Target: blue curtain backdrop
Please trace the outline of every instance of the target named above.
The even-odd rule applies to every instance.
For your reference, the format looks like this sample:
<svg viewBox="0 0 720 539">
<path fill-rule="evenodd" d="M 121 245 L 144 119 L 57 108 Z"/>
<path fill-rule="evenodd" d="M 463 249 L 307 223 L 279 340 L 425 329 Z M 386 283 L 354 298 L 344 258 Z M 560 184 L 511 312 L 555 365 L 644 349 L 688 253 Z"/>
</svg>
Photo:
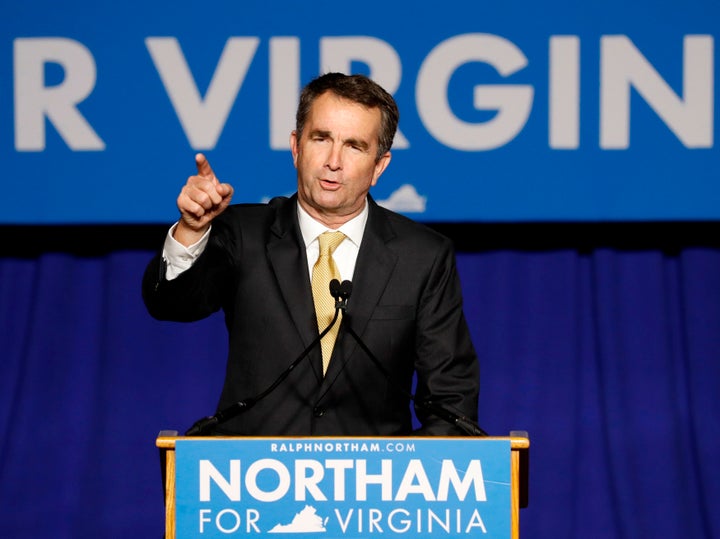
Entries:
<svg viewBox="0 0 720 539">
<path fill-rule="evenodd" d="M 591 243 L 516 249 L 488 236 L 493 248 L 460 251 L 458 261 L 465 294 L 465 308 L 481 363 L 480 423 L 490 434 L 505 435 L 517 428 L 530 433 L 530 505 L 520 513 L 522 538 L 711 538 L 720 536 L 720 515 L 711 505 L 720 498 L 720 397 L 720 249 L 717 244 L 662 246 L 663 238 L 648 238 L 649 247 L 628 248 Z M 140 300 L 140 278 L 152 251 L 148 242 L 120 242 L 106 252 L 84 252 L 33 244 L 49 232 L 25 235 L 25 248 L 0 260 L 0 536 L 11 538 L 93 538 L 161 537 L 164 514 L 156 436 L 161 429 L 183 430 L 214 409 L 223 375 L 226 345 L 222 316 L 191 324 L 160 323 L 148 317 Z M 79 243 L 109 242 L 103 230 Z M 552 233 L 570 234 L 571 226 L 552 229 Z M 5 229 L 5 243 L 18 231 Z M 472 232 L 493 235 L 493 227 Z M 68 240 L 57 233 L 58 244 Z"/>
</svg>

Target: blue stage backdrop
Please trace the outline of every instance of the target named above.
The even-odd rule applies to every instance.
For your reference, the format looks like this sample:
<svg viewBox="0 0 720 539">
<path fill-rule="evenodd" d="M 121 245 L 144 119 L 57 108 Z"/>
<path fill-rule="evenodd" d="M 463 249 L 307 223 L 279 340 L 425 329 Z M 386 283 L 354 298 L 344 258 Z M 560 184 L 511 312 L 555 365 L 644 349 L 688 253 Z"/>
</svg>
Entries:
<svg viewBox="0 0 720 539">
<path fill-rule="evenodd" d="M 720 219 L 719 155 L 715 142 L 715 43 L 720 17 L 720 4 L 710 0 L 610 0 L 574 3 L 562 1 L 411 3 L 368 0 L 358 5 L 283 0 L 191 2 L 186 0 L 120 3 L 36 0 L 4 5 L 0 26 L 0 156 L 2 160 L 0 224 L 164 223 L 176 217 L 175 196 L 194 168 L 193 153 L 203 150 L 222 179 L 235 184 L 237 200 L 251 202 L 295 191 L 288 141 L 300 86 L 325 71 L 365 72 L 396 95 L 402 114 L 392 165 L 375 189 L 374 196 L 385 205 L 423 221 L 607 221 Z"/>
</svg>

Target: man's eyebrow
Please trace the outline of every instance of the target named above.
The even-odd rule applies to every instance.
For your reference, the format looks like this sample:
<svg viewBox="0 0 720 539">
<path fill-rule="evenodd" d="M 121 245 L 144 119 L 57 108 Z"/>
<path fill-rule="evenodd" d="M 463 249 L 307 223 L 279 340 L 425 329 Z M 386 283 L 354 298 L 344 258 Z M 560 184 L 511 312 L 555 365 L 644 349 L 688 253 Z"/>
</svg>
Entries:
<svg viewBox="0 0 720 539">
<path fill-rule="evenodd" d="M 358 147 L 365 151 L 370 148 L 370 144 L 366 141 L 358 138 L 351 137 L 342 141 L 344 142 L 342 143 Z M 318 137 L 323 138 L 332 138 L 332 133 L 328 130 L 318 129 L 314 129 L 309 132 L 309 137 L 312 138 Z"/>
<path fill-rule="evenodd" d="M 330 136 L 330 131 L 326 130 L 314 129 L 308 134 L 312 137 L 320 137 L 325 138 Z"/>
<path fill-rule="evenodd" d="M 364 150 L 368 150 L 370 146 L 368 142 L 364 140 L 355 138 L 349 138 L 344 141 L 345 143 L 350 145 L 352 146 L 356 146 Z"/>
</svg>

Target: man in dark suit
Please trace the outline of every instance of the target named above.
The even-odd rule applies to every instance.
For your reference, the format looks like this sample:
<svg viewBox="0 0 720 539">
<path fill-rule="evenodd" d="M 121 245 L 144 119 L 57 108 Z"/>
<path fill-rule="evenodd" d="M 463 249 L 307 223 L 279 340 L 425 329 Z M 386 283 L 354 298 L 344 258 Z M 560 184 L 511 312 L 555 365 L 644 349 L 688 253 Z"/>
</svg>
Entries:
<svg viewBox="0 0 720 539">
<path fill-rule="evenodd" d="M 216 433 L 258 435 L 404 435 L 412 433 L 411 404 L 413 377 L 417 417 L 423 426 L 415 434 L 460 434 L 453 424 L 420 404 L 430 399 L 446 410 L 474 421 L 477 415 L 479 368 L 462 309 L 461 291 L 451 242 L 434 231 L 377 205 L 368 193 L 390 162 L 390 151 L 399 116 L 394 98 L 365 76 L 333 73 L 319 77 L 303 88 L 298 109 L 296 128 L 291 135 L 291 148 L 298 179 L 298 192 L 290 198 L 275 198 L 267 204 L 230 205 L 233 187 L 219 181 L 204 155 L 196 155 L 197 174 L 189 178 L 177 200 L 181 216 L 168 235 L 163 252 L 150 261 L 143 282 L 143 298 L 151 315 L 162 320 L 193 321 L 223 308 L 230 341 L 226 377 L 218 407 L 219 411 L 267 389 L 298 355 L 316 339 L 332 317 L 323 319 L 311 287 L 323 231 L 341 231 L 343 235 L 327 260 L 340 280 L 351 280 L 353 285 L 340 328 L 324 359 L 319 345 L 271 392 L 250 409 L 216 426 Z M 366 349 L 349 332 L 357 333 Z"/>
</svg>

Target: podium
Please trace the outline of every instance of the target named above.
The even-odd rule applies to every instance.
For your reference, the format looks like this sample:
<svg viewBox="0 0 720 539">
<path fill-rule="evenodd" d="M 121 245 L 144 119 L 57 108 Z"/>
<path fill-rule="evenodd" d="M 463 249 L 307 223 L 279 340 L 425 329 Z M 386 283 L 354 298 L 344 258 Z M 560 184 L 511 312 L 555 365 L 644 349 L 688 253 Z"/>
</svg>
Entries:
<svg viewBox="0 0 720 539">
<path fill-rule="evenodd" d="M 161 431 L 155 442 L 159 449 L 165 501 L 165 538 L 254 536 L 291 534 L 295 537 L 362 538 L 399 535 L 405 537 L 452 536 L 519 539 L 519 510 L 528 504 L 529 439 L 526 432 L 513 432 L 506 437 L 184 437 L 174 431 Z"/>
</svg>

